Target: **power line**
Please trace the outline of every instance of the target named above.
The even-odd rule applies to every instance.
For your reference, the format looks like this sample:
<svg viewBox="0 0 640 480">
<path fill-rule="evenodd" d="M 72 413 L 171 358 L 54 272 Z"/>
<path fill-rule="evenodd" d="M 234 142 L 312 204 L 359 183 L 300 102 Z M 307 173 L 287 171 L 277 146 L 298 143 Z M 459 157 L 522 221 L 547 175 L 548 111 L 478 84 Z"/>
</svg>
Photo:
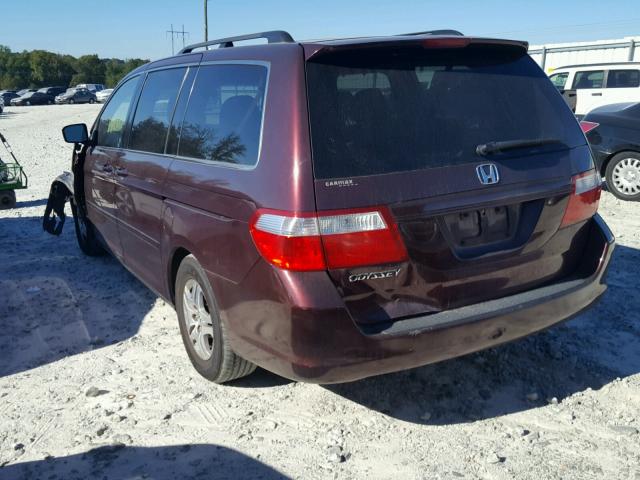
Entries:
<svg viewBox="0 0 640 480">
<path fill-rule="evenodd" d="M 185 31 L 184 29 L 184 25 L 182 25 L 182 29 L 180 30 L 174 30 L 173 24 L 171 24 L 171 29 L 166 31 L 166 33 L 171 35 L 172 55 L 175 55 L 175 37 L 177 36 L 181 36 L 182 38 L 182 46 L 184 49 L 185 45 L 185 38 L 187 35 L 188 37 L 190 32 Z"/>
</svg>

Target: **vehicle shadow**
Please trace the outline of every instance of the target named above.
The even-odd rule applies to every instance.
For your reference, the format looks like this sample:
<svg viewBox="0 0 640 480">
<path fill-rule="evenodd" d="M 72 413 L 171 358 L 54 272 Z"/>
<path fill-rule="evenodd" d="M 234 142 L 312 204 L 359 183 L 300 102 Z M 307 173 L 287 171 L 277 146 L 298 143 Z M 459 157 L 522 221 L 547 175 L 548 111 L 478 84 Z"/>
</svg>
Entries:
<svg viewBox="0 0 640 480">
<path fill-rule="evenodd" d="M 0 120 L 7 119 L 17 115 L 23 114 L 25 112 L 19 112 L 6 110 L 6 106 L 2 113 L 0 113 Z M 11 107 L 14 108 L 16 107 Z"/>
<path fill-rule="evenodd" d="M 148 478 L 158 480 L 182 478 L 241 479 L 284 479 L 289 478 L 261 462 L 229 448 L 210 444 L 181 445 L 154 447 L 127 447 L 123 445 L 103 446 L 83 453 L 61 457 L 52 457 L 41 460 L 10 464 L 0 468 L 0 480 L 55 478 L 70 480 L 78 479 L 103 478 L 123 479 L 128 478 Z"/>
<path fill-rule="evenodd" d="M 42 199 L 37 199 L 25 201 L 18 201 L 15 208 L 25 208 L 41 206 L 46 206 L 47 202 L 47 198 L 40 198 Z"/>
<path fill-rule="evenodd" d="M 633 265 L 640 265 L 640 250 L 618 245 L 608 275 L 609 289 L 599 303 L 569 322 L 521 340 L 485 351 L 404 372 L 395 373 L 346 384 L 326 385 L 327 389 L 345 398 L 392 417 L 412 423 L 453 424 L 495 417 L 544 405 L 555 397 L 559 401 L 575 393 L 590 389 L 598 389 L 616 379 L 640 372 L 640 299 L 635 290 L 640 279 L 640 274 Z"/>
<path fill-rule="evenodd" d="M 40 217 L 0 218 L 0 332 L 0 376 L 10 375 L 50 363 L 65 357 L 122 341 L 136 334 L 142 321 L 156 301 L 156 297 L 113 258 L 109 256 L 91 258 L 83 255 L 77 245 L 72 221 L 68 221 L 61 236 L 55 237 L 43 232 Z"/>
</svg>

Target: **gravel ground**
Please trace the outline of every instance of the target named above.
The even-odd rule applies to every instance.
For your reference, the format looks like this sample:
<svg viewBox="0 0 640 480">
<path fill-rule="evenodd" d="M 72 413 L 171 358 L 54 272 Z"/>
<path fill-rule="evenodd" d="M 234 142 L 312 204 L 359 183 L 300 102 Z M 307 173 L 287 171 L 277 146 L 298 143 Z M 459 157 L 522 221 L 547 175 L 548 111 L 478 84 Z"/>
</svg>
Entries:
<svg viewBox="0 0 640 480">
<path fill-rule="evenodd" d="M 9 108 L 0 117 L 0 127 L 30 176 L 31 188 L 18 192 L 18 208 L 0 214 L 0 479 L 34 478 L 377 478 L 432 479 L 444 478 L 521 479 L 600 478 L 640 479 L 640 298 L 637 287 L 640 262 L 640 205 L 622 202 L 605 193 L 600 208 L 619 242 L 609 274 L 609 292 L 595 308 L 560 327 L 503 347 L 430 366 L 342 385 L 326 386 L 293 383 L 262 370 L 227 387 L 209 383 L 196 374 L 184 353 L 174 310 L 152 294 L 112 258 L 87 259 L 78 250 L 71 223 L 57 239 L 41 231 L 41 219 L 51 179 L 69 166 L 70 148 L 61 139 L 60 128 L 67 123 L 93 120 L 100 106 L 64 106 Z"/>
</svg>

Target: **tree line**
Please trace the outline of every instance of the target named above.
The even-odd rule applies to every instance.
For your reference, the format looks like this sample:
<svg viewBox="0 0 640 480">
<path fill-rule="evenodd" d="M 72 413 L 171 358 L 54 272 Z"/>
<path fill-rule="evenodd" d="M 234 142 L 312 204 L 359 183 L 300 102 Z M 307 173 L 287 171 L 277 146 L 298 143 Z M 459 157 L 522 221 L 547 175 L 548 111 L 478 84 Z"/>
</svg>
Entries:
<svg viewBox="0 0 640 480">
<path fill-rule="evenodd" d="M 141 59 L 131 59 L 123 60 L 115 58 L 107 59 L 102 59 L 95 55 L 85 55 L 78 57 L 59 54 L 43 50 L 12 52 L 8 47 L 0 45 L 0 89 L 38 88 L 52 86 L 74 86 L 80 83 L 91 83 L 104 84 L 107 88 L 114 87 L 121 78 L 129 72 L 148 61 Z"/>
</svg>

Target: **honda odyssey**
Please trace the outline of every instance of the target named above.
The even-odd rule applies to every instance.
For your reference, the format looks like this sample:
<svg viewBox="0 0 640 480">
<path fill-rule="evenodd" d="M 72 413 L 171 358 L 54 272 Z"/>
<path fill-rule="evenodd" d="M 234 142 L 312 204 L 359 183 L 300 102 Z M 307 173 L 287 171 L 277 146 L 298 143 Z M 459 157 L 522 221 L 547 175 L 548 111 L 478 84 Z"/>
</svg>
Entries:
<svg viewBox="0 0 640 480">
<path fill-rule="evenodd" d="M 60 181 L 63 200 L 71 198 L 79 247 L 89 256 L 108 251 L 154 292 L 175 306 L 186 351 L 196 370 L 211 381 L 224 382 L 249 374 L 258 365 L 290 379 L 321 383 L 343 382 L 437 362 L 511 341 L 554 325 L 581 312 L 605 292 L 604 276 L 614 245 L 613 235 L 596 212 L 602 184 L 583 132 L 553 84 L 529 56 L 524 42 L 466 37 L 452 30 L 398 36 L 295 42 L 288 33 L 277 31 L 211 41 L 184 48 L 178 55 L 144 65 L 126 76 L 117 86 L 88 132 L 83 124 L 66 126 L 64 139 L 75 144 L 73 181 Z M 260 37 L 264 44 L 237 44 Z"/>
</svg>

